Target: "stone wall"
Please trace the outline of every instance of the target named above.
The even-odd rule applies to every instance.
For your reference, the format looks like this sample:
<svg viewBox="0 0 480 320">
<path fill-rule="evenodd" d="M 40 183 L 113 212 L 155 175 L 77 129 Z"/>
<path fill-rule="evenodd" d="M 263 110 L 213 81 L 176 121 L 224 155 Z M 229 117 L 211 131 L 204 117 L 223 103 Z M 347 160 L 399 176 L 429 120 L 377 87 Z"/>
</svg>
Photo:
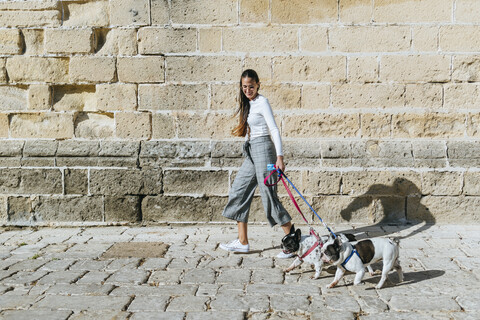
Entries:
<svg viewBox="0 0 480 320">
<path fill-rule="evenodd" d="M 256 68 L 261 78 L 261 93 L 269 98 L 284 140 L 288 174 L 327 222 L 349 221 L 371 223 L 401 219 L 435 222 L 479 222 L 480 182 L 480 0 L 229 0 L 152 0 L 42 1 L 0 1 L 0 220 L 2 224 L 96 223 L 182 221 L 225 221 L 220 215 L 241 160 L 241 140 L 230 136 L 237 99 L 239 76 L 244 68 Z M 266 221 L 258 197 L 252 205 L 252 221 Z M 283 189 L 279 193 L 297 221 L 297 216 Z"/>
</svg>

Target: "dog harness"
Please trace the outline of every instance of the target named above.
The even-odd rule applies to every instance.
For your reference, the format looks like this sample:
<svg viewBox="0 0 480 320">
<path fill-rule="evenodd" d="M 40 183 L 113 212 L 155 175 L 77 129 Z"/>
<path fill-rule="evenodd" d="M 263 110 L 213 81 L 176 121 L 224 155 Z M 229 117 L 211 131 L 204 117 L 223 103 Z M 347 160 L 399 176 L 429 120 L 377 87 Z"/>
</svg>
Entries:
<svg viewBox="0 0 480 320">
<path fill-rule="evenodd" d="M 303 261 L 303 259 L 309 255 L 312 251 L 313 252 L 319 245 L 321 249 L 323 247 L 323 243 L 320 243 L 320 238 L 317 233 L 312 229 L 314 228 L 310 228 L 310 234 L 314 236 L 317 240 L 312 247 L 311 247 L 301 256 L 299 256 L 300 261 L 304 262 Z"/>
<path fill-rule="evenodd" d="M 363 263 L 363 261 L 359 255 L 357 250 L 352 246 L 352 250 L 353 249 L 351 253 L 345 260 L 341 265 L 344 269 L 345 267 L 345 266 L 354 254 L 356 254 L 359 258 L 362 263 Z"/>
</svg>

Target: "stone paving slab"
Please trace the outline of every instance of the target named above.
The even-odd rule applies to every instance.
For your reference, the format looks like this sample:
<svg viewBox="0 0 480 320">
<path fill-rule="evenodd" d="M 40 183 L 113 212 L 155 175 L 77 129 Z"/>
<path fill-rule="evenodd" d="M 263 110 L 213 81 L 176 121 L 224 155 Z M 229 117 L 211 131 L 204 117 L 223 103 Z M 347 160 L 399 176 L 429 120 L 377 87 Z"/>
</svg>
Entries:
<svg viewBox="0 0 480 320">
<path fill-rule="evenodd" d="M 334 320 L 417 319 L 448 319 L 461 320 L 478 319 L 480 288 L 480 225 L 370 226 L 336 226 L 336 231 L 350 231 L 364 238 L 371 236 L 400 237 L 400 259 L 406 280 L 399 284 L 397 274 L 392 271 L 383 289 L 374 289 L 380 277 L 381 264 L 372 265 L 378 272 L 373 276 L 366 274 L 362 285 L 352 286 L 354 274 L 347 274 L 334 289 L 325 289 L 333 278 L 335 267 L 325 266 L 320 278 L 316 280 L 310 279 L 314 272 L 311 266 L 305 264 L 286 275 L 283 270 L 293 260 L 276 258 L 282 234 L 281 228 L 262 225 L 250 225 L 249 232 L 253 253 L 245 254 L 228 253 L 218 248 L 218 243 L 231 241 L 236 233 L 236 227 L 229 224 L 209 224 L 187 225 L 176 224 L 168 226 L 135 226 L 56 228 L 0 228 L 0 319 L 208 319 L 237 319 L 270 320 L 275 319 Z M 160 243 L 170 246 L 162 257 L 146 250 L 131 257 L 106 257 L 105 253 L 117 243 L 144 243 Z M 305 226 L 301 226 L 303 233 L 309 229 Z"/>
</svg>

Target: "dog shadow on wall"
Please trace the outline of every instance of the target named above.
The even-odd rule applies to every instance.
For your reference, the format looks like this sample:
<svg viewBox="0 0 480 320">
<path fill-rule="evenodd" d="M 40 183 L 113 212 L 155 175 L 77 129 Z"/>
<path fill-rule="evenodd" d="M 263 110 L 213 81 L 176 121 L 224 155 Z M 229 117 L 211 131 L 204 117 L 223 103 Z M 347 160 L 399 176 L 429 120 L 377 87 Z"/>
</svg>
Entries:
<svg viewBox="0 0 480 320">
<path fill-rule="evenodd" d="M 360 218 L 359 213 L 364 214 L 366 208 L 369 216 L 368 219 L 375 224 L 356 228 L 355 227 L 354 233 L 364 232 L 372 236 L 377 236 L 371 234 L 375 227 L 388 226 L 395 226 L 395 228 L 383 228 L 384 232 L 381 234 L 386 234 L 401 231 L 399 239 L 406 238 L 422 232 L 431 227 L 435 222 L 435 218 L 431 213 L 429 209 L 421 203 L 421 190 L 411 181 L 404 178 L 396 178 L 392 185 L 378 184 L 373 185 L 363 194 L 357 197 L 345 208 L 340 213 L 341 217 L 346 221 L 350 221 L 354 215 Z M 413 229 L 409 232 L 401 232 L 407 229 Z"/>
</svg>

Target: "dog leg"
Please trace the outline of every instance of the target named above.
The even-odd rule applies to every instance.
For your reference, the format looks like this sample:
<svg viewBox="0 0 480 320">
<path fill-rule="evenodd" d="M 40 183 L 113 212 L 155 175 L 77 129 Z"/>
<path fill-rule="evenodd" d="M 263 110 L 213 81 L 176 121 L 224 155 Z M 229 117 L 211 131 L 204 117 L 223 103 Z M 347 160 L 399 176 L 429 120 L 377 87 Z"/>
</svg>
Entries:
<svg viewBox="0 0 480 320">
<path fill-rule="evenodd" d="M 289 272 L 291 271 L 302 264 L 302 261 L 297 257 L 288 268 L 284 269 L 284 272 Z"/>
<path fill-rule="evenodd" d="M 342 268 L 338 267 L 337 268 L 333 282 L 328 285 L 327 288 L 332 288 L 336 286 L 343 276 L 345 272 Z"/>
<path fill-rule="evenodd" d="M 381 278 L 379 282 L 375 288 L 377 289 L 381 289 L 383 286 L 385 281 L 386 281 L 388 273 L 392 268 L 393 266 L 393 260 L 392 260 L 388 262 L 384 261 Z"/>
<path fill-rule="evenodd" d="M 403 271 L 401 265 L 400 267 L 400 262 L 397 257 L 394 266 L 394 268 L 397 272 L 399 278 L 399 282 L 403 282 L 404 278 L 403 277 Z"/>
<path fill-rule="evenodd" d="M 374 272 L 371 266 L 369 265 L 368 264 L 367 268 L 370 275 L 370 276 L 374 276 L 375 273 Z"/>
<path fill-rule="evenodd" d="M 364 276 L 365 272 L 365 268 L 361 268 L 361 270 L 357 272 L 354 280 L 354 284 L 355 286 L 360 284 Z"/>
<path fill-rule="evenodd" d="M 320 259 L 320 261 L 315 263 L 314 266 L 315 264 L 315 275 L 311 278 L 314 279 L 318 279 L 320 276 L 322 269 L 323 263 Z"/>
</svg>

